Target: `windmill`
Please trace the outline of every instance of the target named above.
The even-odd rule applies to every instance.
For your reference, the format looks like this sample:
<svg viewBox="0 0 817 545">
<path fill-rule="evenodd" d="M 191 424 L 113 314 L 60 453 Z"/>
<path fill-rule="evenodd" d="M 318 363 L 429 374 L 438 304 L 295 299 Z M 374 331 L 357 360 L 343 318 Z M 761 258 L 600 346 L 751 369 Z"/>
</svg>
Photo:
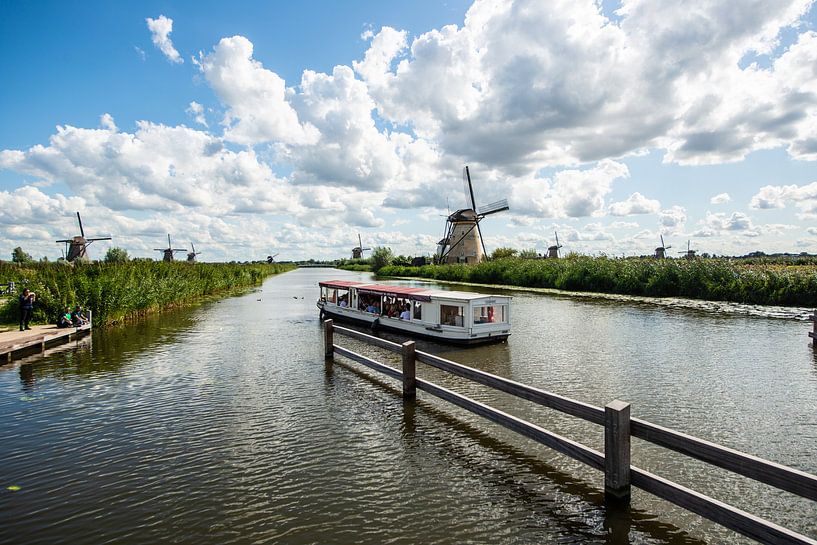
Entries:
<svg viewBox="0 0 817 545">
<path fill-rule="evenodd" d="M 163 261 L 170 262 L 174 261 L 174 252 L 187 252 L 187 249 L 176 249 L 172 248 L 171 239 L 170 234 L 168 234 L 168 247 L 161 249 L 154 249 L 154 251 L 158 251 L 163 252 Z"/>
<path fill-rule="evenodd" d="M 85 238 L 84 231 L 79 211 L 77 216 L 80 232 L 80 236 L 75 236 L 70 239 L 58 240 L 56 242 L 65 244 L 66 248 L 64 252 L 65 261 L 72 262 L 77 260 L 82 261 L 88 261 L 87 252 L 87 248 L 92 242 L 102 240 L 111 240 L 111 237 L 107 237 Z"/>
<path fill-rule="evenodd" d="M 666 250 L 670 249 L 673 246 L 665 246 L 663 239 L 663 235 L 660 235 L 661 246 L 656 248 L 655 251 L 654 257 L 658 259 L 662 259 L 666 257 Z"/>
<path fill-rule="evenodd" d="M 483 260 L 486 254 L 484 243 L 479 225 L 480 221 L 489 215 L 504 211 L 509 209 L 507 199 L 503 199 L 478 208 L 476 206 L 469 168 L 465 166 L 463 172 L 463 182 L 467 208 L 458 210 L 451 214 L 447 218 L 444 237 L 439 241 L 436 258 L 438 263 L 477 263 Z"/>
<path fill-rule="evenodd" d="M 196 252 L 195 249 L 194 245 L 191 241 L 191 245 L 192 251 L 187 254 L 187 262 L 195 262 L 196 260 L 196 256 L 200 255 L 200 252 Z M 170 242 L 169 245 L 170 247 Z"/>
<path fill-rule="evenodd" d="M 690 246 L 690 242 L 688 239 L 688 247 L 686 251 L 682 251 L 678 253 L 682 254 L 685 259 L 694 259 L 696 256 L 696 250 L 691 250 Z"/>
<path fill-rule="evenodd" d="M 548 247 L 547 252 L 547 258 L 559 258 L 559 250 L 563 247 L 560 243 L 558 237 L 558 232 L 554 231 L 556 242 L 556 244 Z"/>
<path fill-rule="evenodd" d="M 268 256 L 267 257 L 267 263 L 270 264 L 274 263 L 275 262 L 274 260 L 279 254 L 280 253 L 276 253 L 276 254 Z"/>
<path fill-rule="evenodd" d="M 359 245 L 352 249 L 352 259 L 363 259 L 363 252 L 371 250 L 371 248 L 364 248 L 362 245 L 362 240 L 360 234 L 358 234 L 359 240 Z"/>
</svg>

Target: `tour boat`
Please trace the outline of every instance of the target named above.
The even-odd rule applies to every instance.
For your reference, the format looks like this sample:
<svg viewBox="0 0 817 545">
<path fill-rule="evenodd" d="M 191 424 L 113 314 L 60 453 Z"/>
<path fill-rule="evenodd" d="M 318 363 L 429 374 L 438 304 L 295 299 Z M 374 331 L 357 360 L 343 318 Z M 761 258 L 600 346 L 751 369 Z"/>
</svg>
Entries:
<svg viewBox="0 0 817 545">
<path fill-rule="evenodd" d="M 505 341 L 510 334 L 510 309 L 511 297 L 466 292 L 437 290 L 337 280 L 319 282 L 321 293 L 317 304 L 322 319 L 329 318 L 366 325 L 375 330 L 382 329 L 454 344 L 476 344 Z"/>
</svg>

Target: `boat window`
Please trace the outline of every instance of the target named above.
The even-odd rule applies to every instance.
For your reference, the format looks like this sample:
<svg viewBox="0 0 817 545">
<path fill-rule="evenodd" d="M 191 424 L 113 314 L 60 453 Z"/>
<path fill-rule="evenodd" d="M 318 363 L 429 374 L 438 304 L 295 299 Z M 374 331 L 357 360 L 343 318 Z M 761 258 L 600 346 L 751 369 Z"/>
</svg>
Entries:
<svg viewBox="0 0 817 545">
<path fill-rule="evenodd" d="M 413 319 L 417 320 L 421 320 L 422 318 L 422 303 L 418 301 L 414 301 L 413 304 Z"/>
<path fill-rule="evenodd" d="M 445 325 L 449 325 L 463 327 L 463 306 L 455 306 L 440 304 L 440 324 Z"/>
<path fill-rule="evenodd" d="M 375 314 L 380 314 L 381 310 L 381 296 L 372 294 L 358 294 L 358 308 L 363 311 Z"/>
<path fill-rule="evenodd" d="M 485 305 L 473 307 L 473 324 L 496 323 L 507 323 L 507 305 Z"/>
<path fill-rule="evenodd" d="M 338 306 L 343 307 L 348 307 L 350 303 L 350 297 L 348 289 L 337 289 L 337 302 Z"/>
</svg>

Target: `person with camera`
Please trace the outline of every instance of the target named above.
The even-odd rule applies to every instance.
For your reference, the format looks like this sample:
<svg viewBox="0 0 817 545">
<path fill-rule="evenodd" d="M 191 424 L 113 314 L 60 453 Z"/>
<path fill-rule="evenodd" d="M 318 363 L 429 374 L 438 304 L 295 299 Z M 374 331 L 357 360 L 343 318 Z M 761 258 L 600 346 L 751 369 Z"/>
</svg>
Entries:
<svg viewBox="0 0 817 545">
<path fill-rule="evenodd" d="M 36 294 L 27 288 L 25 288 L 19 297 L 20 315 L 20 331 L 26 330 L 30 330 L 29 323 L 33 313 L 33 305 L 36 298 Z"/>
</svg>

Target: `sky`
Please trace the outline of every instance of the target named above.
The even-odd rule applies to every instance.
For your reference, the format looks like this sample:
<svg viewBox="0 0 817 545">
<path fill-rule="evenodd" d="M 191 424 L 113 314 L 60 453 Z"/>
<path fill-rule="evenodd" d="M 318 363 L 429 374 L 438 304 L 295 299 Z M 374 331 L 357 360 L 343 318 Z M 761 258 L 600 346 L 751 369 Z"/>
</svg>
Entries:
<svg viewBox="0 0 817 545">
<path fill-rule="evenodd" d="M 810 0 L 708 0 L 661 2 L 647 0 L 335 2 L 16 2 L 0 0 L 0 258 L 7 259 L 18 245 L 36 258 L 57 259 L 64 247 L 54 241 L 78 234 L 76 211 L 81 212 L 86 236 L 112 236 L 89 247 L 92 257 L 101 258 L 109 246 L 124 247 L 132 257 L 159 257 L 170 233 L 176 248 L 195 247 L 203 261 L 257 260 L 278 253 L 277 260 L 349 258 L 360 234 L 365 247 L 387 246 L 400 255 L 431 255 L 444 232 L 446 214 L 466 206 L 461 171 L 468 164 L 478 206 L 507 198 L 510 210 L 485 217 L 480 225 L 488 252 L 500 246 L 544 253 L 558 231 L 563 252 L 616 256 L 652 254 L 662 236 L 674 255 L 687 247 L 714 255 L 817 251 L 817 11 Z"/>
</svg>

